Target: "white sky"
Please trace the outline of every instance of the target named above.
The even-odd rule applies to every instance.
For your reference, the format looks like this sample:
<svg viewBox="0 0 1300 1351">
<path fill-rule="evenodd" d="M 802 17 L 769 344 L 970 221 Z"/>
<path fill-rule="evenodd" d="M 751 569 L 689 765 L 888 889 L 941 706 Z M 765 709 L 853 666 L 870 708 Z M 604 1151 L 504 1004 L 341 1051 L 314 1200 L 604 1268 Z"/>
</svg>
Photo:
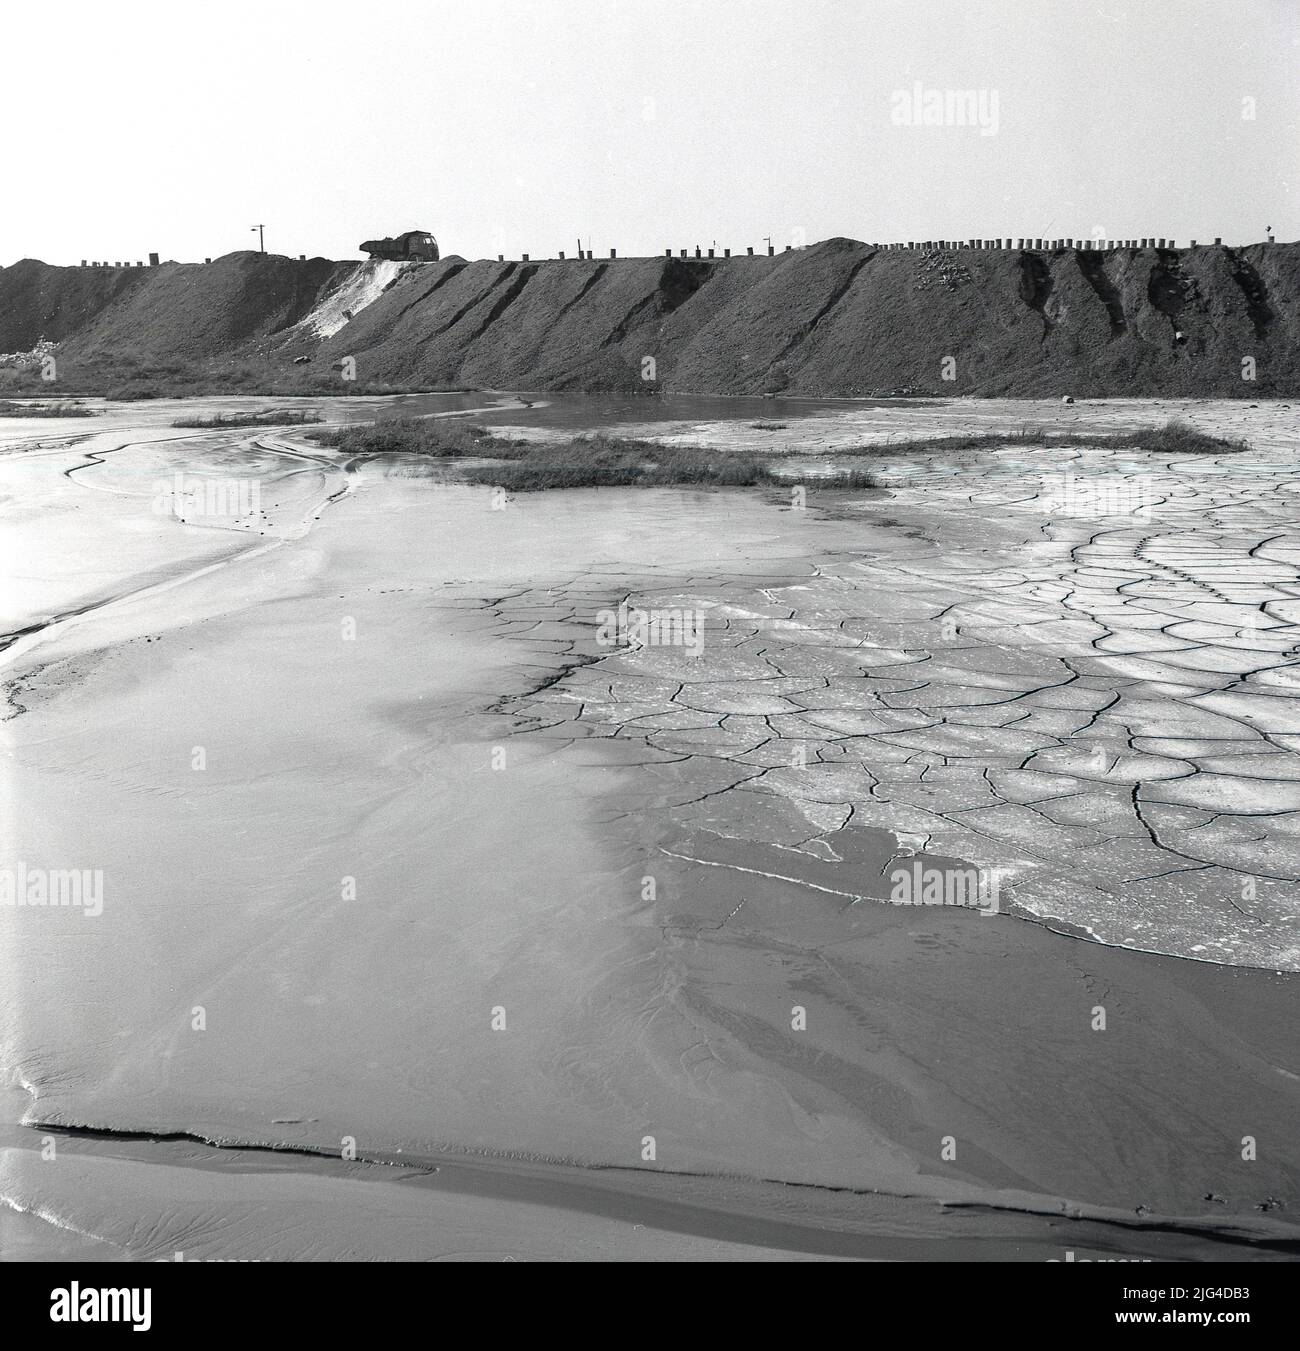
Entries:
<svg viewBox="0 0 1300 1351">
<path fill-rule="evenodd" d="M 597 255 L 746 245 L 843 235 L 869 240 L 1104 234 L 1238 242 L 1300 236 L 1300 0 L 487 0 L 249 0 L 7 3 L 0 24 L 6 58 L 0 105 L 6 133 L 0 264 L 31 255 L 51 262 L 212 256 L 257 245 L 249 226 L 265 221 L 269 251 L 355 258 L 359 240 L 418 227 L 433 230 L 446 254 L 547 256 L 589 240 Z M 998 128 L 894 126 L 890 95 L 919 81 L 925 88 L 996 91 Z M 1255 120 L 1242 118 L 1245 98 L 1255 99 Z"/>
</svg>

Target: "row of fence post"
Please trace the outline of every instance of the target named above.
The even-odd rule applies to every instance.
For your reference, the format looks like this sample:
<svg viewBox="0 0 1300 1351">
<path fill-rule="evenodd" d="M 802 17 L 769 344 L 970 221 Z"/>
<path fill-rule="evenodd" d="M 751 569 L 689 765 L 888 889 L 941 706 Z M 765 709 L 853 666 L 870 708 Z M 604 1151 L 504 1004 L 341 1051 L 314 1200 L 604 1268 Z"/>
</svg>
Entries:
<svg viewBox="0 0 1300 1351">
<path fill-rule="evenodd" d="M 694 246 L 694 258 L 714 259 L 719 256 L 716 247 L 705 248 L 701 246 Z M 575 256 L 576 260 L 594 260 L 595 254 L 594 250 L 582 249 Z M 721 252 L 721 258 L 728 259 L 732 257 L 732 249 L 724 248 Z M 611 260 L 616 260 L 618 256 L 617 249 L 611 248 L 608 255 Z M 568 260 L 567 251 L 559 251 L 557 256 L 560 261 Z M 683 248 L 678 255 L 682 258 L 689 258 L 690 250 Z M 775 246 L 769 245 L 766 251 L 768 256 L 774 256 L 776 252 Z M 755 256 L 755 248 L 751 246 L 746 249 L 747 256 Z M 672 257 L 674 251 L 670 248 L 665 248 L 664 257 Z M 520 261 L 530 262 L 530 255 L 525 253 L 520 256 Z M 506 256 L 499 252 L 497 262 L 506 262 Z M 791 251 L 794 246 L 786 244 L 785 251 Z"/>
<path fill-rule="evenodd" d="M 1036 251 L 1051 251 L 1063 249 L 1077 249 L 1085 251 L 1120 249 L 1176 249 L 1176 239 L 1160 237 L 1142 237 L 1127 239 L 1082 238 L 1067 237 L 1054 239 L 1025 237 L 1015 238 L 1007 237 L 990 239 L 950 240 L 930 240 L 875 244 L 870 246 L 887 250 L 995 250 L 1010 249 Z M 1222 237 L 1216 237 L 1213 244 L 1222 246 Z M 1197 247 L 1197 240 L 1190 240 L 1190 247 Z"/>
<path fill-rule="evenodd" d="M 1064 249 L 1077 249 L 1083 251 L 1107 251 L 1119 249 L 1177 249 L 1176 239 L 1160 237 L 1138 237 L 1127 239 L 1083 238 L 1067 237 L 1058 238 L 1007 237 L 990 239 L 946 240 L 930 240 L 882 243 L 871 243 L 868 247 L 890 251 L 983 250 L 1054 251 Z M 697 246 L 692 250 L 683 248 L 678 251 L 678 258 L 715 259 L 719 256 L 717 248 Z M 582 249 L 572 256 L 577 260 L 594 260 L 594 250 Z M 729 260 L 733 255 L 731 248 L 723 248 L 720 257 Z M 770 257 L 776 254 L 777 248 L 769 243 L 765 254 Z M 672 248 L 664 248 L 664 258 L 672 258 L 675 254 Z M 746 248 L 745 256 L 754 257 L 756 250 L 752 245 Z M 557 260 L 564 261 L 570 256 L 564 251 L 559 251 Z M 617 250 L 610 248 L 609 259 L 618 259 Z M 1214 246 L 1222 246 L 1222 237 L 1214 237 Z M 530 254 L 521 254 L 521 261 L 530 262 Z M 496 260 L 502 263 L 508 260 L 502 252 Z M 1198 241 L 1193 239 L 1188 247 L 1198 247 Z M 783 251 L 791 251 L 795 246 L 787 244 Z M 1274 242 L 1271 236 L 1267 242 Z"/>
<path fill-rule="evenodd" d="M 973 239 L 961 241 L 938 240 L 874 243 L 868 247 L 890 251 L 913 250 L 990 250 L 1051 251 L 1076 248 L 1085 251 L 1106 251 L 1116 249 L 1175 249 L 1176 240 L 1159 237 L 1142 237 L 1129 239 L 1067 238 L 1049 239 L 1024 237 L 1015 239 L 1007 238 Z M 101 268 L 144 267 L 144 263 L 83 261 L 79 264 L 83 267 Z M 716 248 L 696 245 L 693 251 L 694 259 L 716 259 Z M 577 260 L 594 260 L 594 250 L 581 248 L 576 255 Z M 159 254 L 151 252 L 148 256 L 150 267 L 159 266 Z M 726 260 L 732 258 L 732 250 L 724 247 L 720 256 Z M 770 257 L 776 254 L 776 247 L 768 243 L 765 254 Z M 682 248 L 678 256 L 683 259 L 690 257 L 690 250 Z M 755 256 L 755 248 L 748 245 L 745 256 Z M 617 249 L 610 248 L 610 260 L 618 259 Z M 663 252 L 666 258 L 673 258 L 673 250 L 667 247 Z M 521 262 L 530 262 L 530 254 L 521 254 Z M 1222 237 L 1215 237 L 1214 246 L 1222 246 Z M 566 261 L 566 252 L 559 251 L 559 261 Z M 498 262 L 506 262 L 505 254 L 498 254 Z M 794 245 L 786 244 L 784 251 L 792 251 Z M 1189 247 L 1197 248 L 1198 242 L 1193 239 Z M 299 254 L 299 261 L 306 261 L 306 254 Z M 1270 233 L 1267 242 L 1275 242 Z M 204 263 L 211 263 L 211 258 L 205 258 Z"/>
<path fill-rule="evenodd" d="M 80 267 L 103 268 L 132 268 L 143 268 L 146 264 L 140 260 L 133 263 L 129 261 L 115 261 L 111 263 L 104 261 L 89 261 L 83 258 L 80 263 Z M 159 253 L 151 252 L 148 256 L 149 266 L 159 266 Z"/>
</svg>

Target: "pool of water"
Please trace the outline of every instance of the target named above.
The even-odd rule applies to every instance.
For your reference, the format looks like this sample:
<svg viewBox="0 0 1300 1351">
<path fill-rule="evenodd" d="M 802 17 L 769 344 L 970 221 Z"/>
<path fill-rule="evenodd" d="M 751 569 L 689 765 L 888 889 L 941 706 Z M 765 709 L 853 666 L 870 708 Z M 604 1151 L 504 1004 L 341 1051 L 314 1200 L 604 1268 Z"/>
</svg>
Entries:
<svg viewBox="0 0 1300 1351">
<path fill-rule="evenodd" d="M 638 396 L 621 393 L 595 394 L 523 393 L 511 398 L 499 413 L 480 414 L 478 420 L 487 423 L 520 424 L 573 429 L 651 423 L 737 421 L 788 421 L 818 415 L 871 408 L 927 406 L 931 401 L 911 399 L 832 399 L 737 397 L 681 394 Z M 380 410 L 366 401 L 365 417 L 403 417 L 482 409 L 498 396 L 478 392 L 408 395 L 386 400 Z M 526 414 L 518 408 L 515 398 L 533 404 Z"/>
</svg>

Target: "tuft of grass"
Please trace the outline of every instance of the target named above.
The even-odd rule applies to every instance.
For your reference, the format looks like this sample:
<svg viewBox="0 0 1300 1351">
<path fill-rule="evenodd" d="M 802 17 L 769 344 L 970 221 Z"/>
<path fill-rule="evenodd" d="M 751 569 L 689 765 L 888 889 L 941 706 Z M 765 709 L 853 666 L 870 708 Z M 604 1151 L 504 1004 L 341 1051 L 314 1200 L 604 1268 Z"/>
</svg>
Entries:
<svg viewBox="0 0 1300 1351">
<path fill-rule="evenodd" d="M 856 490 L 874 489 L 880 486 L 877 476 L 866 470 L 850 469 L 837 470 L 825 475 L 797 477 L 781 481 L 802 484 L 811 487 Z"/>
<path fill-rule="evenodd" d="M 212 429 L 306 425 L 319 423 L 324 420 L 313 412 L 294 410 L 261 410 L 256 412 L 224 414 L 175 420 L 171 425 L 176 428 L 201 428 Z"/>
<path fill-rule="evenodd" d="M 775 454 L 751 454 L 606 435 L 591 435 L 541 442 L 502 438 L 483 427 L 448 418 L 416 418 L 355 425 L 312 434 L 316 441 L 358 455 L 402 453 L 486 461 L 465 466 L 465 482 L 523 492 L 592 487 L 788 487 L 799 484 L 815 489 L 861 491 L 880 486 L 870 469 L 842 468 L 823 474 L 777 474 L 773 468 L 785 458 Z M 1081 446 L 1114 449 L 1137 449 L 1175 455 L 1245 450 L 1245 444 L 1209 435 L 1173 421 L 1162 427 L 1111 433 L 1052 433 L 1026 427 L 1018 431 L 915 439 L 831 451 L 833 456 L 884 457 L 912 452 L 929 454 L 1023 445 L 1030 448 Z"/>
<path fill-rule="evenodd" d="M 598 435 L 576 438 L 568 442 L 534 443 L 510 463 L 467 467 L 465 478 L 470 483 L 502 487 L 515 492 L 587 487 L 612 487 L 705 486 L 728 487 L 773 485 L 794 480 L 781 480 L 771 472 L 764 457 L 695 447 L 668 446 L 649 441 Z"/>
<path fill-rule="evenodd" d="M 529 443 L 496 436 L 486 428 L 455 418 L 402 418 L 370 423 L 360 423 L 333 430 L 310 434 L 317 443 L 357 455 L 403 453 L 442 458 L 492 457 L 509 458 L 527 453 Z"/>
<path fill-rule="evenodd" d="M 7 400 L 0 400 L 0 417 L 44 417 L 53 418 L 92 417 L 98 415 L 98 410 L 90 409 L 76 402 L 64 401 L 49 403 L 22 404 Z"/>
<path fill-rule="evenodd" d="M 1101 438 L 1102 442 L 1117 448 L 1135 448 L 1167 454 L 1207 454 L 1242 451 L 1249 448 L 1245 439 L 1229 439 L 1205 433 L 1186 423 L 1171 419 L 1159 428 L 1112 434 L 1110 438 Z"/>
<path fill-rule="evenodd" d="M 1231 440 L 1204 433 L 1186 423 L 1170 420 L 1162 426 L 1125 431 L 1089 433 L 1071 431 L 1057 432 L 1026 426 L 1007 432 L 970 433 L 951 436 L 909 438 L 834 449 L 834 455 L 894 455 L 948 453 L 1018 446 L 1037 449 L 1056 448 L 1140 449 L 1166 454 L 1219 454 L 1249 449 L 1245 440 Z"/>
<path fill-rule="evenodd" d="M 772 431 L 785 430 L 788 428 L 788 423 L 768 421 L 761 421 L 750 424 L 752 430 Z"/>
<path fill-rule="evenodd" d="M 708 487 L 790 486 L 802 482 L 814 487 L 863 489 L 875 486 L 874 478 L 865 470 L 852 469 L 804 478 L 772 473 L 771 457 L 604 435 L 579 436 L 566 441 L 539 442 L 498 437 L 485 427 L 450 418 L 412 418 L 360 424 L 310 434 L 316 442 L 356 455 L 409 454 L 492 462 L 465 466 L 463 477 L 469 483 L 525 492 L 568 488 L 685 486 Z"/>
</svg>

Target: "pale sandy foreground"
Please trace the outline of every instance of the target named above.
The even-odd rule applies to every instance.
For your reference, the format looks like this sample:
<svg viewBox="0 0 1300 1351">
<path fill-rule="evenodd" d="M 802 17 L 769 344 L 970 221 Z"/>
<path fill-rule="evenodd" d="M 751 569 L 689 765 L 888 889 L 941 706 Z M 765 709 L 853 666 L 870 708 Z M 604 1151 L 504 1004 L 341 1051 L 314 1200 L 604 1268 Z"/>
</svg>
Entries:
<svg viewBox="0 0 1300 1351">
<path fill-rule="evenodd" d="M 347 465 L 296 435 L 178 434 L 161 412 L 114 411 L 104 423 L 8 427 L 0 472 L 9 577 L 4 867 L 102 869 L 104 910 L 0 909 L 1 1059 L 10 1079 L 0 1172 L 0 1243 L 17 1256 L 400 1257 L 1064 1256 L 1275 1256 L 1295 1246 L 1297 747 L 1292 652 L 1297 597 L 1296 446 L 1288 409 L 1203 405 L 1192 418 L 1250 435 L 1257 450 L 1230 463 L 995 453 L 979 462 L 891 461 L 888 493 L 793 500 L 782 492 L 569 492 L 496 501 L 424 464 Z M 1000 913 L 888 904 L 897 861 L 1001 869 L 1009 881 Z M 612 651 L 596 643 L 599 612 L 623 602 L 703 612 L 705 650 Z M 153 508 L 174 472 L 258 484 L 257 512 L 233 519 L 181 519 Z M 880 429 L 885 410 L 812 419 L 779 435 L 814 457 Z M 982 404 L 914 412 L 920 431 L 1057 414 Z M 1137 521 L 1100 513 L 1092 482 L 1136 484 Z M 734 425 L 656 430 L 724 445 L 767 435 Z M 1149 421 L 1152 409 L 1079 405 L 1069 415 Z M 216 1150 L 200 1141 L 294 1146 L 292 1156 Z"/>
</svg>

